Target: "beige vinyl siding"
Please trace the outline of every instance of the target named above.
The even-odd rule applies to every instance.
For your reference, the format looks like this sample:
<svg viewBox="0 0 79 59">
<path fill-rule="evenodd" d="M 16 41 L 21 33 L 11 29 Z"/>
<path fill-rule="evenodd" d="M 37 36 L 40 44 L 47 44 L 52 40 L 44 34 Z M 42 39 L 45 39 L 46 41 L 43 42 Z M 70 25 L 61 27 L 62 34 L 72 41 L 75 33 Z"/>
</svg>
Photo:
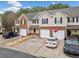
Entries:
<svg viewBox="0 0 79 59">
<path fill-rule="evenodd" d="M 67 26 L 67 19 L 65 15 L 59 12 L 57 12 L 53 17 L 52 21 L 50 22 L 54 22 L 51 24 L 54 26 Z M 55 17 L 57 22 L 58 21 L 59 22 L 55 24 Z M 61 19 L 62 17 L 62 21 Z"/>
<path fill-rule="evenodd" d="M 61 13 L 59 12 L 57 12 L 54 16 L 50 16 L 45 13 L 43 14 L 42 15 L 39 19 L 39 26 L 67 26 L 67 17 Z M 42 24 L 42 18 L 48 18 L 48 24 Z M 60 22 L 60 18 L 62 17 L 62 23 L 58 23 L 55 24 L 55 16 L 58 22 L 59 21 Z"/>
</svg>

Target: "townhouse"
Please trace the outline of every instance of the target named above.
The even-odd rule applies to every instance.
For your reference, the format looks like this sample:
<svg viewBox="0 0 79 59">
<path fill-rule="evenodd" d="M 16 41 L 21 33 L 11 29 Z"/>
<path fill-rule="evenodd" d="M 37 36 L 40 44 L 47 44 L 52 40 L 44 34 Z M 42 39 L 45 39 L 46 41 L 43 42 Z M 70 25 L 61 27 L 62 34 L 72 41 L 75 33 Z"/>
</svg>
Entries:
<svg viewBox="0 0 79 59">
<path fill-rule="evenodd" d="M 51 37 L 49 36 L 54 36 L 60 39 L 60 40 L 65 38 L 66 37 L 68 32 L 71 34 L 75 34 L 79 35 L 79 7 L 73 7 L 69 8 L 59 9 L 54 10 L 44 11 L 32 13 L 23 14 L 14 22 L 18 24 L 15 24 L 15 27 L 16 25 L 19 29 L 16 31 L 19 31 L 20 35 L 23 36 L 28 36 L 26 35 L 31 34 L 36 35 L 42 38 Z M 14 28 L 16 29 L 16 27 Z"/>
</svg>

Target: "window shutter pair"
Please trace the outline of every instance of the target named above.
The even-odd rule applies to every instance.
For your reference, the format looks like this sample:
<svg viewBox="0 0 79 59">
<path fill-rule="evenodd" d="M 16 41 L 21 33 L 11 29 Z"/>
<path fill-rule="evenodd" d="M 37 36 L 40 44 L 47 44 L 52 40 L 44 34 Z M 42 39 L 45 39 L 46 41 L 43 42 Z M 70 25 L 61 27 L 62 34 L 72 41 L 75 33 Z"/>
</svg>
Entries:
<svg viewBox="0 0 79 59">
<path fill-rule="evenodd" d="M 57 18 L 55 16 L 55 25 L 57 22 Z M 60 17 L 60 22 L 62 25 L 62 17 Z"/>
</svg>

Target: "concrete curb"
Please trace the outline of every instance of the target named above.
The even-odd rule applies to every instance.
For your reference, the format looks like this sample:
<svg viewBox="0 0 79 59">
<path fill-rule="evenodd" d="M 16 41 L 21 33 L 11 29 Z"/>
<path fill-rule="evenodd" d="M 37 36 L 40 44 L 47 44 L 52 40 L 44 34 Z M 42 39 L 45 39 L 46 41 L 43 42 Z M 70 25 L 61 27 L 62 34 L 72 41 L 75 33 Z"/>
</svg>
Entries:
<svg viewBox="0 0 79 59">
<path fill-rule="evenodd" d="M 15 40 L 16 41 L 6 43 L 5 46 L 6 46 L 10 47 L 21 43 L 27 40 L 32 37 L 32 35 L 30 36 L 25 37 Z"/>
</svg>

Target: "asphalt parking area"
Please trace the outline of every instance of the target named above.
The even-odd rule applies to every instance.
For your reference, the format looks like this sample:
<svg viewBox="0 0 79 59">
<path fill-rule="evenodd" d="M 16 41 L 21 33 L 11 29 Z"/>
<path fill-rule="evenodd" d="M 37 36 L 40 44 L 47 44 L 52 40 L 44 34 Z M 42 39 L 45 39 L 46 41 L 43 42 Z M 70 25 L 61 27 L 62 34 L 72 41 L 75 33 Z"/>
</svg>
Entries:
<svg viewBox="0 0 79 59">
<path fill-rule="evenodd" d="M 0 58 L 36 58 L 38 57 L 28 54 L 18 51 L 5 48 L 0 47 Z"/>
<path fill-rule="evenodd" d="M 69 58 L 69 56 L 65 55 L 63 52 L 63 47 L 64 43 L 63 40 L 60 41 L 57 48 L 53 49 L 54 48 L 47 48 L 45 45 L 45 40 L 47 39 L 34 38 L 30 38 L 30 40 L 24 42 L 9 48 L 17 50 L 24 52 L 34 55 L 40 57 L 40 56 L 43 57 L 56 58 Z"/>
</svg>

